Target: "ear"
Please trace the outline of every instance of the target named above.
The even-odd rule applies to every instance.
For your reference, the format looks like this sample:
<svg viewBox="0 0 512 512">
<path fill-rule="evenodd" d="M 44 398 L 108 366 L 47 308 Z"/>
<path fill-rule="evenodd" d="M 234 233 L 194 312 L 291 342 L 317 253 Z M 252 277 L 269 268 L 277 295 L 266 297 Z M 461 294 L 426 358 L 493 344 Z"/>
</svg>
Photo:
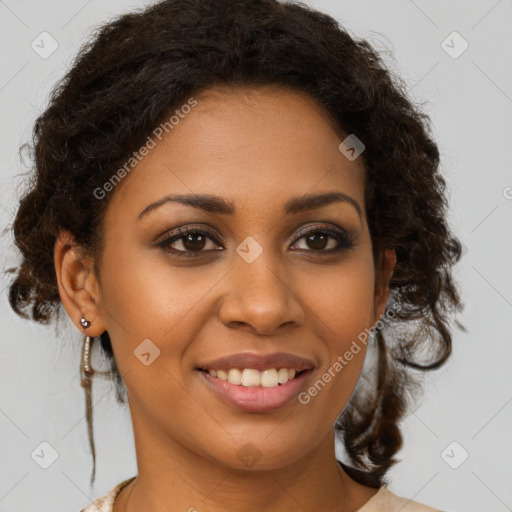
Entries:
<svg viewBox="0 0 512 512">
<path fill-rule="evenodd" d="M 97 280 L 94 271 L 94 260 L 84 255 L 82 248 L 75 243 L 73 235 L 67 231 L 61 230 L 54 246 L 54 262 L 59 292 L 63 306 L 74 323 L 80 331 L 85 332 L 80 323 L 82 316 L 92 324 L 85 330 L 86 334 L 93 337 L 98 336 L 106 330 L 99 306 L 99 290 Z"/>
<path fill-rule="evenodd" d="M 374 316 L 372 322 L 373 326 L 380 319 L 384 312 L 389 296 L 390 290 L 389 285 L 396 263 L 396 253 L 394 249 L 386 249 L 381 255 L 376 275 L 374 297 Z"/>
</svg>

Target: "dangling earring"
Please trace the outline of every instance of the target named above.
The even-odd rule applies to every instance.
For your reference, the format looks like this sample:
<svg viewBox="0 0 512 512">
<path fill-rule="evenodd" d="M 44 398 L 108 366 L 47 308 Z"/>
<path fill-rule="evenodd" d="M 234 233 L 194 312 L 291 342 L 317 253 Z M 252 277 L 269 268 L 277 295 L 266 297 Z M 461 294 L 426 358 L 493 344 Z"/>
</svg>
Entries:
<svg viewBox="0 0 512 512">
<path fill-rule="evenodd" d="M 90 364 L 90 355 L 93 341 L 96 338 L 86 335 L 84 339 L 80 365 L 80 385 L 84 388 L 86 397 L 86 416 L 88 427 L 88 434 L 91 451 L 93 459 L 93 466 L 90 485 L 93 485 L 95 478 L 96 463 L 95 448 L 92 424 L 92 379 L 93 375 L 111 375 L 111 371 L 97 371 L 92 368 Z M 83 317 L 79 320 L 81 325 L 85 330 L 92 324 Z"/>
<path fill-rule="evenodd" d="M 91 451 L 93 459 L 93 466 L 90 484 L 92 488 L 95 478 L 95 449 L 92 428 L 92 401 L 91 392 L 93 371 L 90 365 L 91 336 L 86 335 L 83 343 L 80 367 L 80 385 L 85 389 L 86 407 L 86 416 L 88 427 L 88 434 Z M 81 326 L 85 329 L 89 327 L 91 323 L 83 317 L 80 320 Z"/>
<path fill-rule="evenodd" d="M 85 336 L 82 351 L 81 363 L 80 370 L 81 386 L 85 388 L 90 388 L 91 384 L 92 384 L 91 379 L 93 372 L 92 368 L 90 366 L 90 360 L 91 336 Z M 81 326 L 85 329 L 89 327 L 92 324 L 83 317 L 80 320 Z"/>
</svg>

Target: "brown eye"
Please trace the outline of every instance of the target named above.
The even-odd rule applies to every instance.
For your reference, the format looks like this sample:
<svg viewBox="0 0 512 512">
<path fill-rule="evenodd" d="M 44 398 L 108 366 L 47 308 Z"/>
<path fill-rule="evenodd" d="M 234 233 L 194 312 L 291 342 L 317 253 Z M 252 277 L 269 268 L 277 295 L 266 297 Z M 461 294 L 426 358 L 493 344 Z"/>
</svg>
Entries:
<svg viewBox="0 0 512 512">
<path fill-rule="evenodd" d="M 190 233 L 180 238 L 182 242 L 183 247 L 187 250 L 192 251 L 201 251 L 205 246 L 207 238 L 203 235 L 198 233 Z"/>
<path fill-rule="evenodd" d="M 189 256 L 194 256 L 203 252 L 207 252 L 210 250 L 215 250 L 219 245 L 214 235 L 207 230 L 202 230 L 197 228 L 183 227 L 173 232 L 163 240 L 156 245 L 167 251 L 178 255 Z M 211 242 L 209 248 L 207 242 Z M 177 245 L 177 247 L 172 246 Z"/>
<path fill-rule="evenodd" d="M 321 250 L 325 249 L 328 244 L 328 239 L 332 237 L 321 232 L 315 232 L 315 233 L 307 235 L 305 238 L 309 247 L 315 250 Z"/>
<path fill-rule="evenodd" d="M 344 249 L 350 249 L 355 245 L 352 239 L 346 232 L 325 229 L 314 228 L 303 234 L 296 241 L 304 240 L 306 247 L 299 247 L 299 250 L 308 250 L 328 253 L 340 251 Z"/>
</svg>

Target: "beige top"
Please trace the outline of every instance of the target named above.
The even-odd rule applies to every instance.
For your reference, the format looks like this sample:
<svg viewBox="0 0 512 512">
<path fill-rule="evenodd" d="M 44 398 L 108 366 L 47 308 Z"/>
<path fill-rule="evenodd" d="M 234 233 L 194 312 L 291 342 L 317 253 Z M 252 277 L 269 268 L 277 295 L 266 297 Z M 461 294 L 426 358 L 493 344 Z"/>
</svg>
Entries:
<svg viewBox="0 0 512 512">
<path fill-rule="evenodd" d="M 441 511 L 398 496 L 392 493 L 385 485 L 379 488 L 379 491 L 361 508 L 356 512 L 443 512 Z M 121 489 L 130 483 L 136 477 L 132 477 L 120 483 L 103 497 L 97 499 L 79 512 L 112 512 L 114 502 Z"/>
</svg>

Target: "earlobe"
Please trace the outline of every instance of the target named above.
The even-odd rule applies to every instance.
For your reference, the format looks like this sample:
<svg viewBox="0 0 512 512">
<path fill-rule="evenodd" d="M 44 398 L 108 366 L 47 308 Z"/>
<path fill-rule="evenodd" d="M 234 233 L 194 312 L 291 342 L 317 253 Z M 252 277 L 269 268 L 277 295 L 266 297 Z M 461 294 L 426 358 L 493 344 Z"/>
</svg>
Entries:
<svg viewBox="0 0 512 512">
<path fill-rule="evenodd" d="M 80 323 L 80 318 L 84 317 L 92 324 L 87 330 L 88 336 L 98 336 L 106 330 L 101 314 L 97 305 L 98 293 L 97 281 L 94 273 L 93 260 L 85 256 L 69 232 L 62 230 L 57 238 L 54 248 L 54 262 L 59 292 L 63 306 L 78 329 L 83 332 L 83 328 Z"/>
<path fill-rule="evenodd" d="M 389 284 L 395 268 L 396 262 L 396 253 L 394 249 L 386 249 L 383 254 L 380 267 L 375 285 L 374 306 L 374 314 L 373 325 L 380 319 L 384 312 L 389 296 L 390 291 Z"/>
</svg>

